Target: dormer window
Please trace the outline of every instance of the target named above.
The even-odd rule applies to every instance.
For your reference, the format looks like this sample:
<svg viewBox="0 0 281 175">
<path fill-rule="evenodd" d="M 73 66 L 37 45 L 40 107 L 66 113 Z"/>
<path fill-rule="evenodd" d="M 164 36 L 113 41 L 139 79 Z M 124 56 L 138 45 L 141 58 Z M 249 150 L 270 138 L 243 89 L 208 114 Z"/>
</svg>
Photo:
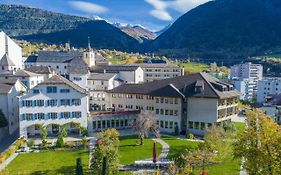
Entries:
<svg viewBox="0 0 281 175">
<path fill-rule="evenodd" d="M 195 92 L 196 93 L 202 93 L 204 90 L 204 82 L 202 81 L 197 81 L 195 85 L 195 90 L 194 88 Z"/>
</svg>

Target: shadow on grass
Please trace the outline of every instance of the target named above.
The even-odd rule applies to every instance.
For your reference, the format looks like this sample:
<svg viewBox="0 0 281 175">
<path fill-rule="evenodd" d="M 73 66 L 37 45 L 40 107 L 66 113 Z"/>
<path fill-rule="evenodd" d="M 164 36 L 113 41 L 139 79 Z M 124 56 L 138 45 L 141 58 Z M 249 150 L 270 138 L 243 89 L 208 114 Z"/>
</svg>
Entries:
<svg viewBox="0 0 281 175">
<path fill-rule="evenodd" d="M 74 175 L 76 174 L 75 170 L 76 172 L 76 167 L 74 166 L 64 166 L 60 168 L 55 170 L 48 170 L 36 171 L 32 173 L 29 174 L 31 175 Z M 87 175 L 88 175 L 90 170 L 84 168 L 84 174 Z"/>
</svg>

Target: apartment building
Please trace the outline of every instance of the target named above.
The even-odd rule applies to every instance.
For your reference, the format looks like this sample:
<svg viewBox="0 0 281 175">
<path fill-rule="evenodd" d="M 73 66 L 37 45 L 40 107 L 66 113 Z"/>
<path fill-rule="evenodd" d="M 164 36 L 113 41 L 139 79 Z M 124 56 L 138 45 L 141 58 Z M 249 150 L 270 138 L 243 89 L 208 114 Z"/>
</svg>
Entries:
<svg viewBox="0 0 281 175">
<path fill-rule="evenodd" d="M 22 49 L 10 38 L 3 32 L 0 32 L 0 73 L 9 71 L 10 72 L 16 71 L 20 69 L 23 69 L 24 67 L 22 55 Z"/>
<path fill-rule="evenodd" d="M 178 76 L 183 76 L 184 74 L 184 69 L 170 64 L 162 64 L 158 63 L 156 64 L 148 63 L 144 63 L 142 64 L 134 64 L 130 65 L 131 66 L 139 66 L 143 69 L 144 77 L 144 82 L 149 82 L 151 81 L 164 79 L 177 77 Z M 129 66 L 129 65 L 123 65 L 125 66 Z"/>
<path fill-rule="evenodd" d="M 236 89 L 241 93 L 240 100 L 252 101 L 254 97 L 254 90 L 255 82 L 251 79 L 243 78 L 245 79 L 234 79 L 230 81 L 232 85 L 233 84 L 235 88 Z"/>
<path fill-rule="evenodd" d="M 230 78 L 231 79 L 252 79 L 254 83 L 254 95 L 255 97 L 258 89 L 258 81 L 263 79 L 263 66 L 260 64 L 252 64 L 251 62 L 247 62 L 249 63 L 238 64 L 231 67 Z"/>
<path fill-rule="evenodd" d="M 87 127 L 87 118 L 89 113 L 88 106 L 88 95 L 85 89 L 84 89 L 72 82 L 59 75 L 53 75 L 52 77 L 36 86 L 23 95 L 19 97 L 20 106 L 19 104 L 20 122 L 20 135 L 28 137 L 41 134 L 40 126 L 43 125 L 47 127 L 48 133 L 50 135 L 59 133 L 61 125 L 65 125 L 68 132 L 74 132 L 78 134 L 79 130 L 75 124 L 77 123 L 84 127 Z"/>
<path fill-rule="evenodd" d="M 123 111 L 146 110 L 151 111 L 156 116 L 161 132 L 173 133 L 178 126 L 181 131 L 193 133 L 197 135 L 203 135 L 206 128 L 216 125 L 228 120 L 238 113 L 237 100 L 241 94 L 231 85 L 223 82 L 204 73 L 195 73 L 190 75 L 139 84 L 124 84 L 108 91 L 112 108 L 116 111 Z"/>
<path fill-rule="evenodd" d="M 262 105 L 261 109 L 263 109 L 268 116 L 269 116 L 275 121 L 279 124 L 281 124 L 281 94 L 277 94 L 279 95 L 276 95 L 272 98 L 266 102 Z"/>
<path fill-rule="evenodd" d="M 273 97 L 281 93 L 281 78 L 277 77 L 268 77 L 261 80 L 258 82 L 258 86 L 257 101 L 260 103 L 266 102 L 268 98 L 269 99 Z"/>
<path fill-rule="evenodd" d="M 19 102 L 18 97 L 19 95 L 27 90 L 25 86 L 25 85 L 22 84 L 20 80 L 15 79 L 11 80 L 10 79 L 6 80 L 0 80 L 0 108 L 4 114 L 8 122 L 8 129 L 10 134 L 14 133 L 18 128 L 19 126 Z"/>
</svg>

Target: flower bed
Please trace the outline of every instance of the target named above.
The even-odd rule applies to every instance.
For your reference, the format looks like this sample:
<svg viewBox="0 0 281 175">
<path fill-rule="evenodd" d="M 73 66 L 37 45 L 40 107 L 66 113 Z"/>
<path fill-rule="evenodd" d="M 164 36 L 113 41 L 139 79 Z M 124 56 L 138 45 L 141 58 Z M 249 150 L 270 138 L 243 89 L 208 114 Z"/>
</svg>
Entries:
<svg viewBox="0 0 281 175">
<path fill-rule="evenodd" d="M 20 148 L 25 142 L 26 141 L 24 137 L 22 137 L 20 138 L 13 143 L 9 148 L 2 153 L 0 155 L 0 164 L 4 162 L 6 160 Z"/>
</svg>

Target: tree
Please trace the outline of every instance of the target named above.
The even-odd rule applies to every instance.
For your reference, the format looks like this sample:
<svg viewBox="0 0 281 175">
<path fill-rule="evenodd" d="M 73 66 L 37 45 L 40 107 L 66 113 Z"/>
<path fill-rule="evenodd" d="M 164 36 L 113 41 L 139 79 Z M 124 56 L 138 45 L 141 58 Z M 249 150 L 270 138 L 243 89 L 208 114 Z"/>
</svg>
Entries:
<svg viewBox="0 0 281 175">
<path fill-rule="evenodd" d="M 56 147 L 60 148 L 64 147 L 64 140 L 62 134 L 59 134 L 58 139 L 57 137 Z"/>
<path fill-rule="evenodd" d="M 262 174 L 274 175 L 281 174 L 281 159 L 280 161 L 281 153 L 281 145 L 280 147 L 281 139 L 281 130 L 280 126 L 276 123 L 261 110 L 259 109 L 251 109 L 253 110 L 248 110 L 244 113 L 247 117 L 248 127 L 241 133 L 239 133 L 237 141 L 234 144 L 234 153 L 235 157 L 240 158 L 244 158 L 245 162 L 244 161 L 243 168 L 251 175 L 264 175 Z"/>
<path fill-rule="evenodd" d="M 142 111 L 138 116 L 136 120 L 132 123 L 133 128 L 138 132 L 140 140 L 140 145 L 143 145 L 144 143 L 143 141 L 145 136 L 149 131 L 152 132 L 157 138 L 159 135 L 159 128 L 156 121 L 156 117 L 151 113 L 147 111 Z"/>
<path fill-rule="evenodd" d="M 67 133 L 66 128 L 64 125 L 61 130 L 61 134 L 63 138 L 67 137 Z"/>
<path fill-rule="evenodd" d="M 27 142 L 27 146 L 31 148 L 32 147 L 34 146 L 34 140 L 33 139 L 29 139 Z"/>
<path fill-rule="evenodd" d="M 2 110 L 0 108 L 0 128 L 2 128 L 8 126 L 8 122 Z"/>
<path fill-rule="evenodd" d="M 42 146 L 45 147 L 46 147 L 47 141 L 46 142 L 47 136 L 47 127 L 42 125 L 41 127 L 42 137 Z"/>
<path fill-rule="evenodd" d="M 82 163 L 81 158 L 77 158 L 76 161 L 76 175 L 83 175 L 84 174 L 83 171 Z"/>
<path fill-rule="evenodd" d="M 95 146 L 91 161 L 91 168 L 93 172 L 94 175 L 98 175 L 102 174 L 102 168 L 104 163 L 103 161 L 106 156 L 106 167 L 107 174 L 112 175 L 110 174 L 115 174 L 118 172 L 119 162 L 118 148 L 119 146 L 119 134 L 117 130 L 115 129 L 109 129 L 104 131 L 97 134 L 97 138 L 98 140 L 96 146 Z"/>
</svg>

